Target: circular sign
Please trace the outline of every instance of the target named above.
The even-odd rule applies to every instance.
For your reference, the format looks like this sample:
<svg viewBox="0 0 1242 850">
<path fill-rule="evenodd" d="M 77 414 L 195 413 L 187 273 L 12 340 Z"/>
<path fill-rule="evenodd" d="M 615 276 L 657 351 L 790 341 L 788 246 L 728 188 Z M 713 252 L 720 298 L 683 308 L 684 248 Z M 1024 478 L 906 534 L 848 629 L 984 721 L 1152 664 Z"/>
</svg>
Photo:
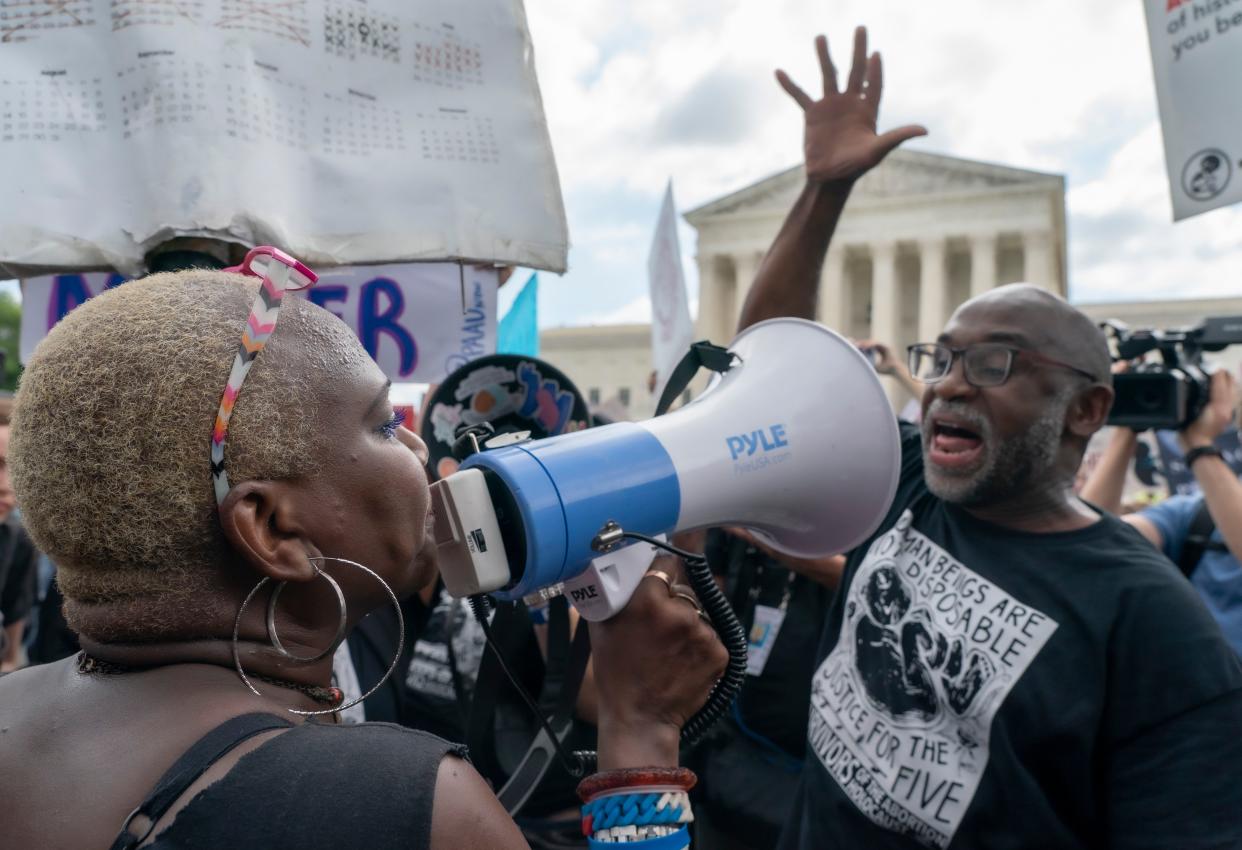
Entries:
<svg viewBox="0 0 1242 850">
<path fill-rule="evenodd" d="M 569 379 L 556 368 L 538 358 L 500 354 L 487 356 L 471 361 L 450 374 L 425 404 L 421 435 L 429 450 L 429 467 L 434 481 L 456 472 L 458 463 L 451 454 L 459 427 L 487 423 L 499 434 L 527 431 L 533 440 L 586 429 L 592 424 L 586 400 Z"/>
<path fill-rule="evenodd" d="M 1200 201 L 1210 200 L 1220 195 L 1229 184 L 1232 174 L 1232 164 L 1228 155 L 1218 149 L 1204 149 L 1193 155 L 1184 166 L 1182 177 L 1182 185 L 1185 192 L 1190 198 Z"/>
</svg>

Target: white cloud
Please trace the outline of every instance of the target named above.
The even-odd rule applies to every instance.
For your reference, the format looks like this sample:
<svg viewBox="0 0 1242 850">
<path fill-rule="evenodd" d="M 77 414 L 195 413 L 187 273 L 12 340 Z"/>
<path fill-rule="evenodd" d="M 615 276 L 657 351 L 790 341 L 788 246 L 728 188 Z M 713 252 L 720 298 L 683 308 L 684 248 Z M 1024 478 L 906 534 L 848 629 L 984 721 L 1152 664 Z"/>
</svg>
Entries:
<svg viewBox="0 0 1242 850">
<path fill-rule="evenodd" d="M 1072 295 L 1093 300 L 1153 295 L 1235 293 L 1242 277 L 1241 210 L 1222 210 L 1176 225 L 1172 224 L 1142 4 L 1060 0 L 1029 3 L 959 0 L 950 6 L 901 0 L 711 0 L 633 0 L 604 4 L 567 0 L 526 0 L 548 118 L 570 212 L 571 272 L 549 291 L 550 310 L 561 323 L 605 316 L 637 316 L 646 286 L 646 254 L 665 182 L 672 175 L 682 211 L 748 184 L 800 160 L 801 115 L 772 80 L 772 69 L 782 67 L 812 92 L 819 78 L 811 38 L 826 31 L 842 76 L 848 71 L 851 27 L 864 22 L 885 59 L 885 100 L 880 129 L 917 121 L 932 132 L 919 148 L 1068 175 Z M 692 288 L 696 277 L 691 263 L 686 272 Z M 693 240 L 682 247 L 693 256 Z"/>
<path fill-rule="evenodd" d="M 640 323 L 648 323 L 651 319 L 651 302 L 649 296 L 643 295 L 614 310 L 589 315 L 582 317 L 578 324 L 587 325 L 610 325 Z"/>
<path fill-rule="evenodd" d="M 582 317 L 574 323 L 578 325 L 609 325 L 650 323 L 652 314 L 650 296 L 643 295 L 616 309 L 588 315 Z M 692 316 L 697 315 L 698 301 L 692 298 L 689 302 L 689 311 Z"/>
</svg>

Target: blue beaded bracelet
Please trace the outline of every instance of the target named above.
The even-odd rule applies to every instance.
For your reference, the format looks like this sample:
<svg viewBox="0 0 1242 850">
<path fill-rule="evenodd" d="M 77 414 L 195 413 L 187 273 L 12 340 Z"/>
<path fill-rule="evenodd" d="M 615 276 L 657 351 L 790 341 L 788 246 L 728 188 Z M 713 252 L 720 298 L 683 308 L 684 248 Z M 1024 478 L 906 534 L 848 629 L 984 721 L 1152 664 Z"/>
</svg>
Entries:
<svg viewBox="0 0 1242 850">
<path fill-rule="evenodd" d="M 608 848 L 614 848 L 620 843 L 625 843 L 627 847 L 636 850 L 689 850 L 690 844 L 690 836 L 688 828 L 684 826 L 677 831 L 662 837 L 633 842 L 602 842 L 588 837 L 588 849 L 593 850 L 608 850 Z"/>
<path fill-rule="evenodd" d="M 615 826 L 673 824 L 687 823 L 693 820 L 688 795 L 681 791 L 656 791 L 645 793 L 633 793 L 615 794 L 598 798 L 582 806 L 582 815 L 588 834 Z"/>
</svg>

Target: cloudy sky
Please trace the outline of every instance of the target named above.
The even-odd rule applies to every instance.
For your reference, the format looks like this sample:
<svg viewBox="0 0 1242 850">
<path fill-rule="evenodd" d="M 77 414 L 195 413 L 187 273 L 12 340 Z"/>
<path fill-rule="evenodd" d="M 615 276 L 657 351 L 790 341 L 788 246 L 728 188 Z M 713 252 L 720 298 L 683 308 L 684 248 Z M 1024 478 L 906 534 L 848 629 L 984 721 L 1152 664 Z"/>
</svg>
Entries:
<svg viewBox="0 0 1242 850">
<path fill-rule="evenodd" d="M 1071 300 L 1086 301 L 1242 294 L 1242 208 L 1224 209 L 1173 225 L 1142 3 L 1137 0 L 1044 0 L 1038 3 L 957 0 L 953 4 L 878 0 L 525 0 L 540 81 L 564 194 L 572 244 L 567 275 L 541 274 L 540 323 L 544 326 L 648 320 L 645 261 L 665 183 L 672 177 L 681 212 L 800 162 L 801 115 L 772 79 L 773 69 L 783 67 L 809 90 L 819 77 L 811 39 L 826 32 L 838 66 L 848 66 L 851 28 L 864 23 L 885 61 L 885 94 L 880 129 L 920 122 L 931 132 L 911 148 L 1065 174 L 1068 183 Z M 698 293 L 693 230 L 682 223 L 682 248 L 692 305 Z M 502 306 L 517 293 L 520 276 L 502 294 Z"/>
</svg>

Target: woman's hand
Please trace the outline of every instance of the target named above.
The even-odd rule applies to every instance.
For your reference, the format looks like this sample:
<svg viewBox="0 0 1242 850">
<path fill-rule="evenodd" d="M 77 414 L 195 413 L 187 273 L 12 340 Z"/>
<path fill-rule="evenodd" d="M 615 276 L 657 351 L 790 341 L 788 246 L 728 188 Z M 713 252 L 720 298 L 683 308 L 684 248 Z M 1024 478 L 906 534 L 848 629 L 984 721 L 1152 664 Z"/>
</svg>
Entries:
<svg viewBox="0 0 1242 850">
<path fill-rule="evenodd" d="M 627 607 L 611 620 L 590 623 L 595 678 L 599 701 L 599 769 L 677 765 L 680 729 L 705 702 L 714 684 L 722 675 L 729 657 L 713 628 L 701 618 L 692 602 L 672 594 L 690 590 L 680 582 L 680 559 L 663 555 L 654 561 L 650 569 L 664 571 L 675 585 L 672 591 L 661 578 L 649 575 L 642 580 Z"/>
</svg>

